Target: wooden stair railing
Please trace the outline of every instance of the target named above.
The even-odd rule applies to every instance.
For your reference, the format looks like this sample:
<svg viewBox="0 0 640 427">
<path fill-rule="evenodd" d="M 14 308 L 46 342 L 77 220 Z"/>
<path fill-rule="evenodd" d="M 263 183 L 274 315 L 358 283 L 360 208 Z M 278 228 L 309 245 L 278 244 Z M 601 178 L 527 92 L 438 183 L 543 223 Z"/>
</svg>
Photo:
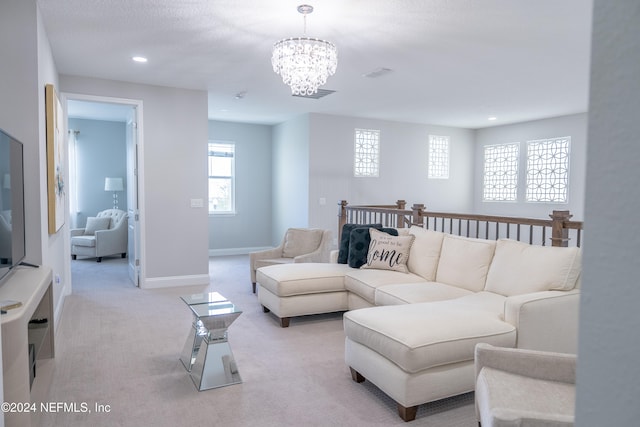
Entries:
<svg viewBox="0 0 640 427">
<path fill-rule="evenodd" d="M 555 210 L 549 215 L 549 219 L 541 219 L 501 216 L 434 212 L 430 212 L 426 210 L 423 204 L 414 204 L 410 209 L 406 209 L 406 201 L 398 200 L 395 205 L 369 205 L 349 206 L 346 200 L 340 201 L 338 236 L 341 236 L 342 226 L 346 223 L 356 223 L 360 224 L 379 223 L 386 227 L 406 228 L 415 225 L 428 229 L 468 237 L 488 239 L 510 238 L 516 240 L 546 246 L 549 240 L 552 246 L 565 247 L 570 245 L 580 247 L 582 242 L 582 235 L 583 223 L 579 221 L 570 221 L 572 216 L 568 210 Z"/>
</svg>

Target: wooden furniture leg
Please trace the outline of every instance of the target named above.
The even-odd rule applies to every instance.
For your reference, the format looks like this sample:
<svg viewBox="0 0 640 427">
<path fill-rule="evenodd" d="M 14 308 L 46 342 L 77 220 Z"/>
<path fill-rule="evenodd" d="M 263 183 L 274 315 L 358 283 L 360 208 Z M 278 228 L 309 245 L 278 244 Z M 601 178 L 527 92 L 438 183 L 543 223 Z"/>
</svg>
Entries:
<svg viewBox="0 0 640 427">
<path fill-rule="evenodd" d="M 361 374 L 351 367 L 350 366 L 350 370 L 353 381 L 358 382 L 356 383 L 361 383 L 365 381 L 365 377 L 361 375 Z"/>
<path fill-rule="evenodd" d="M 398 412 L 400 417 L 406 422 L 412 421 L 415 420 L 417 412 L 418 406 L 406 407 L 405 407 L 400 404 L 398 404 Z"/>
</svg>

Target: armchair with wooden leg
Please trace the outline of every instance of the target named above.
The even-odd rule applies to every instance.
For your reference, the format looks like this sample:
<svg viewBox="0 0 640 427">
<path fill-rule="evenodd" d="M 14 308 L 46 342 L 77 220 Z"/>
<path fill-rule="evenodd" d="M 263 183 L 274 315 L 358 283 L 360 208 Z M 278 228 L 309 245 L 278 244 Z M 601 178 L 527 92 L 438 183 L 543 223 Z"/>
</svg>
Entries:
<svg viewBox="0 0 640 427">
<path fill-rule="evenodd" d="M 331 245 L 332 234 L 330 230 L 300 228 L 289 228 L 286 232 L 284 238 L 278 246 L 272 249 L 250 253 L 250 271 L 253 293 L 256 293 L 256 270 L 261 267 L 278 264 L 295 263 L 314 263 L 329 262 L 329 256 Z"/>
</svg>

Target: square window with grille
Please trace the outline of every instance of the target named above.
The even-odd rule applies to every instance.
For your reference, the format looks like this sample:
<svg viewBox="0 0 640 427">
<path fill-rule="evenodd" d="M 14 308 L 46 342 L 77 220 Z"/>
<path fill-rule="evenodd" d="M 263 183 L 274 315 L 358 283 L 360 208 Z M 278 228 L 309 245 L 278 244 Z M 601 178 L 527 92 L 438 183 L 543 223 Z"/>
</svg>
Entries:
<svg viewBox="0 0 640 427">
<path fill-rule="evenodd" d="M 488 145 L 484 147 L 483 199 L 483 201 L 516 201 L 518 188 L 518 173 L 519 143 L 508 143 L 506 144 Z"/>
<path fill-rule="evenodd" d="M 359 129 L 355 129 L 354 171 L 354 177 L 379 177 L 379 154 L 380 130 Z"/>
<path fill-rule="evenodd" d="M 568 197 L 569 161 L 570 137 L 560 137 L 557 138 L 529 141 L 527 145 L 526 202 L 566 203 Z"/>
<path fill-rule="evenodd" d="M 208 186 L 209 190 L 208 204 L 209 214 L 231 213 L 235 212 L 234 182 L 235 178 L 235 144 L 224 142 L 209 142 L 208 149 L 208 164 L 209 182 Z"/>
<path fill-rule="evenodd" d="M 445 136 L 429 135 L 428 167 L 428 179 L 449 179 L 449 136 Z"/>
</svg>

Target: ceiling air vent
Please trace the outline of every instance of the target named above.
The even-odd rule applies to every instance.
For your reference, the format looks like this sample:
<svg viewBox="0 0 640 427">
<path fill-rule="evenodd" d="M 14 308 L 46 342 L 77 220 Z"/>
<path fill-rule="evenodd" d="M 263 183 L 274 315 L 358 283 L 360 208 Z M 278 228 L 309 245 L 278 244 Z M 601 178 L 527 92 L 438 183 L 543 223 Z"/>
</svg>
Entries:
<svg viewBox="0 0 640 427">
<path fill-rule="evenodd" d="M 336 91 L 332 90 L 318 89 L 317 92 L 311 95 L 293 95 L 291 96 L 297 97 L 315 99 L 319 99 L 331 94 L 335 92 Z"/>
<path fill-rule="evenodd" d="M 390 73 L 394 70 L 387 68 L 382 67 L 371 71 L 362 75 L 363 77 L 372 78 L 376 78 Z"/>
</svg>

